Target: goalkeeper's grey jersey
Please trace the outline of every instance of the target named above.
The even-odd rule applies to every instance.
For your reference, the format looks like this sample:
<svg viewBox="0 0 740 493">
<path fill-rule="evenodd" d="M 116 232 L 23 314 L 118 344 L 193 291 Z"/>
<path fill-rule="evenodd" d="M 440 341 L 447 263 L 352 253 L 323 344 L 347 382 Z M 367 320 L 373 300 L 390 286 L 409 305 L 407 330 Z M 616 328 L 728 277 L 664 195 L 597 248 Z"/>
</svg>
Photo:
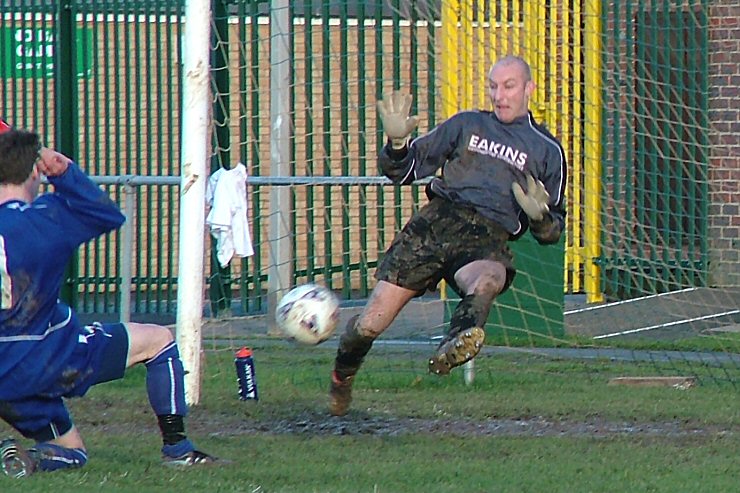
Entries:
<svg viewBox="0 0 740 493">
<path fill-rule="evenodd" d="M 516 201 L 511 188 L 515 180 L 526 190 L 526 172 L 542 181 L 550 196 L 548 223 L 552 223 L 557 237 L 563 229 L 565 216 L 564 193 L 567 175 L 565 155 L 559 142 L 546 130 L 535 122 L 530 113 L 509 123 L 502 123 L 492 111 L 463 111 L 453 116 L 428 133 L 413 140 L 408 148 L 397 150 L 387 144 L 379 154 L 380 170 L 395 183 L 403 185 L 434 174 L 441 169 L 441 175 L 431 180 L 427 191 L 455 203 L 475 208 L 478 212 L 502 225 L 515 240 L 528 229 L 528 218 Z M 533 230 L 536 238 L 540 236 Z"/>
</svg>

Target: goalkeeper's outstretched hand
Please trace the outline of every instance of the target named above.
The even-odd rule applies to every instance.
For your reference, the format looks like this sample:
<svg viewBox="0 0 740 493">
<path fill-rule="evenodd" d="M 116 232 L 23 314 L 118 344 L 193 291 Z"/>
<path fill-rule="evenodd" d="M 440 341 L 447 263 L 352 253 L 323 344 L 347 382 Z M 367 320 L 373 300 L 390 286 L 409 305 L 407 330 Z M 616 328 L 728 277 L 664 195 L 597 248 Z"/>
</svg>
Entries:
<svg viewBox="0 0 740 493">
<path fill-rule="evenodd" d="M 527 178 L 527 189 L 526 193 L 516 181 L 512 185 L 512 190 L 516 200 L 522 209 L 532 221 L 541 221 L 546 213 L 549 209 L 548 203 L 549 199 L 549 195 L 541 181 L 536 179 L 528 173 Z"/>
<path fill-rule="evenodd" d="M 399 90 L 395 90 L 390 95 L 386 94 L 383 99 L 377 102 L 377 106 L 380 117 L 382 121 L 384 131 L 390 140 L 393 147 L 398 149 L 403 148 L 406 144 L 408 137 L 418 124 L 418 118 L 415 116 L 409 116 L 412 100 L 412 96 L 408 93 Z"/>
</svg>

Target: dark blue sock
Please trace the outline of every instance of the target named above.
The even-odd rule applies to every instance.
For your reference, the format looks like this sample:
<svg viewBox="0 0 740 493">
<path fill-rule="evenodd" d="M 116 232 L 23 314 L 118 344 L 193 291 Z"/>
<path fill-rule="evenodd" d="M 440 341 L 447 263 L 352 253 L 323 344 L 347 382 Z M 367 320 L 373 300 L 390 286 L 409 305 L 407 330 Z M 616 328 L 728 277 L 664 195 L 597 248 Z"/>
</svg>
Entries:
<svg viewBox="0 0 740 493">
<path fill-rule="evenodd" d="M 34 457 L 39 461 L 37 468 L 43 471 L 53 471 L 61 469 L 75 468 L 79 468 L 85 465 L 87 461 L 87 455 L 85 450 L 78 448 L 67 448 L 57 445 L 49 443 L 38 443 L 35 447 L 29 450 L 29 454 Z"/>
<path fill-rule="evenodd" d="M 186 416 L 187 410 L 184 388 L 184 370 L 176 343 L 172 342 L 145 364 L 147 371 L 146 382 L 149 401 L 156 415 L 175 415 Z"/>
<path fill-rule="evenodd" d="M 194 450 L 195 450 L 194 445 L 188 439 L 184 439 L 174 444 L 168 445 L 164 445 L 162 448 L 162 453 L 166 456 L 176 458 Z"/>
</svg>

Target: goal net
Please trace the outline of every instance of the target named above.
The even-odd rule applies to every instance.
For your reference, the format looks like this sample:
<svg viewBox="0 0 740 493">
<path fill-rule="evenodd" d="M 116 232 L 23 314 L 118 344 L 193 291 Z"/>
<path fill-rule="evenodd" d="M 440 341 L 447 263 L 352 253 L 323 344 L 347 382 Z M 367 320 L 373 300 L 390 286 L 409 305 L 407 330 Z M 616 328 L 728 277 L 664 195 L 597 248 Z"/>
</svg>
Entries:
<svg viewBox="0 0 740 493">
<path fill-rule="evenodd" d="M 709 76 L 724 69 L 721 59 L 712 56 L 713 16 L 719 16 L 706 2 L 490 1 L 295 2 L 278 11 L 268 1 L 224 4 L 213 12 L 212 69 L 213 113 L 213 169 L 244 163 L 249 172 L 249 218 L 256 255 L 234 260 L 224 269 L 211 258 L 209 270 L 210 317 L 206 320 L 205 347 L 229 352 L 243 345 L 269 347 L 285 345 L 270 323 L 274 300 L 294 285 L 315 282 L 332 288 L 342 300 L 342 324 L 360 310 L 376 282 L 372 273 L 395 234 L 426 199 L 423 184 L 396 188 L 380 177 L 376 161 L 384 137 L 374 104 L 385 92 L 402 87 L 413 94 L 413 114 L 420 115 L 419 134 L 431 129 L 459 109 L 490 109 L 484 76 L 498 55 L 519 54 L 531 64 L 536 85 L 530 109 L 561 140 L 569 163 L 568 224 L 561 244 L 542 248 L 527 236 L 512 245 L 518 271 L 514 286 L 494 303 L 487 327 L 487 348 L 476 358 L 476 378 L 496 378 L 485 371 L 487 362 L 503 354 L 528 354 L 546 358 L 574 358 L 580 365 L 597 360 L 626 362 L 615 367 L 615 375 L 692 376 L 704 382 L 737 382 L 740 290 L 738 290 L 737 193 L 732 167 L 738 161 L 722 114 L 722 89 L 708 89 L 720 81 Z M 457 298 L 446 286 L 413 300 L 370 352 L 376 369 L 424 374 L 428 357 L 447 327 Z M 295 346 L 294 351 L 314 351 L 326 358 L 322 379 L 329 371 L 336 338 L 315 349 Z M 275 176 L 275 154 L 289 157 L 283 176 Z M 287 108 L 288 121 L 270 113 L 277 101 Z M 287 126 L 289 136 L 277 144 L 272 138 Z M 276 80 L 275 73 L 287 63 L 287 80 Z M 373 356 L 376 352 L 393 352 L 394 357 Z M 285 236 L 275 224 L 289 227 Z"/>
</svg>

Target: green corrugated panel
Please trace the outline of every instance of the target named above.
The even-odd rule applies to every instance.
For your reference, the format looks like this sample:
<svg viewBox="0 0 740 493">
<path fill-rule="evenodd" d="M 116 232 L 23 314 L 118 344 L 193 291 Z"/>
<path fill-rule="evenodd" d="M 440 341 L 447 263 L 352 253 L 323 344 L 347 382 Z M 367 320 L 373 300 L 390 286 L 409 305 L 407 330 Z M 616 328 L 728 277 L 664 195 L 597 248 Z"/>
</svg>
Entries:
<svg viewBox="0 0 740 493">
<path fill-rule="evenodd" d="M 565 252 L 565 234 L 559 243 L 552 245 L 541 245 L 528 233 L 518 240 L 508 244 L 513 253 L 517 274 L 510 288 L 494 300 L 486 326 L 486 333 L 488 338 L 502 338 L 507 341 L 522 340 L 531 340 L 539 336 L 551 338 L 560 338 L 564 336 L 564 300 L 562 270 Z M 448 286 L 447 293 L 449 297 L 445 311 L 445 322 L 449 322 L 459 298 Z"/>
</svg>

